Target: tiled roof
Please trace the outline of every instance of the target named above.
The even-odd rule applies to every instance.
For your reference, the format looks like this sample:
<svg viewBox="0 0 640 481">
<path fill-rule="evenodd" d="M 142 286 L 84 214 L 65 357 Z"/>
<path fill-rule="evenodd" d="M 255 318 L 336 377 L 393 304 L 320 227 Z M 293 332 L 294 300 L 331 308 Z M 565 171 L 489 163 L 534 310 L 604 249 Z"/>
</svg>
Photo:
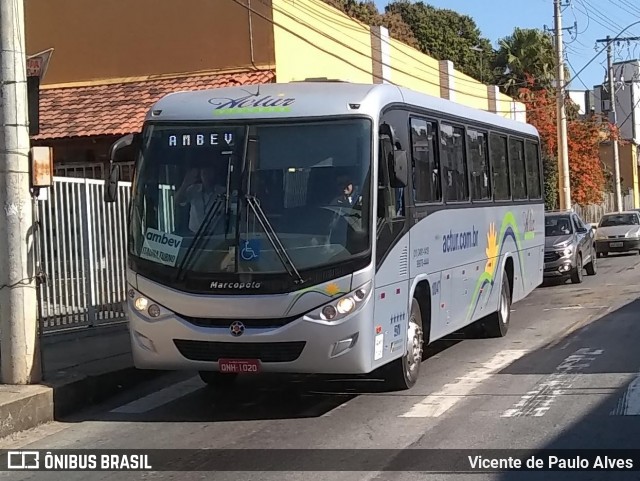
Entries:
<svg viewBox="0 0 640 481">
<path fill-rule="evenodd" d="M 197 75 L 177 78 L 148 80 L 122 83 L 74 87 L 44 88 L 40 90 L 40 133 L 32 138 L 35 140 L 85 136 L 122 135 L 140 131 L 147 110 L 158 100 L 165 95 L 175 91 L 196 90 L 238 85 L 243 85 L 274 82 L 275 76 L 273 70 L 252 72 Z"/>
</svg>

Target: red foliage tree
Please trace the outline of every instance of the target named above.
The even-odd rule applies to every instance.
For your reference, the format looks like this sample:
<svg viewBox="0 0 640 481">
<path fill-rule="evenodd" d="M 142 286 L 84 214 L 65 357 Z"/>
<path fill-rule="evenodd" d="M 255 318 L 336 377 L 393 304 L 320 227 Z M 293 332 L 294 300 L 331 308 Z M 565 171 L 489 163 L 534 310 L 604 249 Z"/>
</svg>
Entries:
<svg viewBox="0 0 640 481">
<path fill-rule="evenodd" d="M 569 119 L 568 124 L 568 142 L 570 177 L 572 201 L 581 205 L 601 202 L 605 188 L 605 175 L 599 149 L 601 142 L 615 133 L 606 120 L 598 116 L 593 116 L 587 119 Z M 537 128 L 541 138 L 543 153 L 553 159 L 557 159 L 557 138 L 556 121 L 557 117 L 555 92 L 544 89 L 535 90 L 530 87 L 520 89 L 520 100 L 527 106 L 527 121 Z"/>
</svg>

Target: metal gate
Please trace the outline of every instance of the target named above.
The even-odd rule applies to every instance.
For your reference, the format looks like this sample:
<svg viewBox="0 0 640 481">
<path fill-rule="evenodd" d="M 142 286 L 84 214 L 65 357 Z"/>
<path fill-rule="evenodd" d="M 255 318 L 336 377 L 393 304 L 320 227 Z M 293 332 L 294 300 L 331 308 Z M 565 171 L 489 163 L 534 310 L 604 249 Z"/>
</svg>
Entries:
<svg viewBox="0 0 640 481">
<path fill-rule="evenodd" d="M 45 199 L 38 201 L 39 237 L 39 266 L 45 275 L 45 281 L 39 287 L 40 304 L 39 309 L 43 332 L 122 321 L 126 320 L 124 306 L 126 299 L 126 279 L 127 211 L 129 203 L 131 182 L 120 182 L 118 189 L 118 200 L 114 203 L 104 203 L 105 181 L 83 178 L 54 177 L 54 185 L 46 191 Z"/>
</svg>

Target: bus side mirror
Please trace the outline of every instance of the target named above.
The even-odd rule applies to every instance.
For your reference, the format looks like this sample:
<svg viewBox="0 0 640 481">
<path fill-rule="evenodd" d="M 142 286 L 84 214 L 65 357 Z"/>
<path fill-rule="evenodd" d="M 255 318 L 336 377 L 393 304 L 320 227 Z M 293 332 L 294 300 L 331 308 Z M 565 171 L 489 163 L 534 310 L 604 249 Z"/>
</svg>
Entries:
<svg viewBox="0 0 640 481">
<path fill-rule="evenodd" d="M 112 144 L 110 151 L 109 161 L 112 163 L 133 160 L 135 157 L 135 153 L 132 153 L 129 147 L 133 147 L 136 151 L 140 144 L 140 134 L 129 134 L 122 137 Z"/>
<path fill-rule="evenodd" d="M 393 163 L 390 174 L 391 187 L 396 188 L 402 188 L 408 186 L 408 169 L 409 165 L 408 158 L 406 151 L 400 150 L 395 150 L 393 158 Z"/>
<path fill-rule="evenodd" d="M 120 177 L 120 165 L 116 164 L 111 164 L 110 171 L 108 177 L 105 182 L 105 196 L 104 201 L 107 203 L 112 203 L 117 200 L 118 188 L 118 184 Z"/>
<path fill-rule="evenodd" d="M 137 133 L 123 136 L 113 143 L 110 149 L 109 156 L 110 170 L 108 176 L 105 180 L 105 188 L 104 201 L 109 203 L 117 201 L 118 187 L 118 183 L 120 179 L 120 167 L 119 162 L 125 162 L 134 160 L 141 143 L 141 135 Z"/>
</svg>

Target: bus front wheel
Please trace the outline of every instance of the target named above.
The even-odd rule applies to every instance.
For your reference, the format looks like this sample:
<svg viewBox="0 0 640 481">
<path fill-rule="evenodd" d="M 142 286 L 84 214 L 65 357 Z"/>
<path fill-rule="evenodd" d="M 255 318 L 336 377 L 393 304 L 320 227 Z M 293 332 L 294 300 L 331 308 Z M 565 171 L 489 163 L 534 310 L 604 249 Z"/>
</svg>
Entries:
<svg viewBox="0 0 640 481">
<path fill-rule="evenodd" d="M 234 384 L 236 380 L 238 375 L 234 373 L 224 373 L 213 371 L 200 371 L 199 375 L 202 381 L 206 384 L 211 387 L 228 387 Z"/>
<path fill-rule="evenodd" d="M 389 364 L 386 371 L 385 380 L 388 387 L 392 390 L 404 390 L 411 389 L 416 383 L 418 379 L 422 360 L 423 346 L 423 327 L 422 316 L 419 304 L 417 300 L 413 297 L 408 324 L 406 350 L 405 355 Z"/>
</svg>

